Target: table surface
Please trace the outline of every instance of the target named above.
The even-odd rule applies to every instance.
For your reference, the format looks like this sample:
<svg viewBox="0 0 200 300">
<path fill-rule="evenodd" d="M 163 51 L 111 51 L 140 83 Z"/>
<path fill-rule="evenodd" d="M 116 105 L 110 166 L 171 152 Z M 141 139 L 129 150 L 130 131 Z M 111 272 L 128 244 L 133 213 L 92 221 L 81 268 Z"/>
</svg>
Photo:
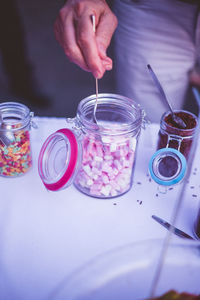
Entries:
<svg viewBox="0 0 200 300">
<path fill-rule="evenodd" d="M 73 185 L 61 191 L 55 192 L 50 192 L 46 190 L 38 174 L 37 163 L 39 152 L 43 143 L 48 136 L 55 131 L 66 126 L 65 118 L 43 118 L 35 117 L 34 121 L 38 124 L 38 129 L 31 129 L 31 140 L 33 160 L 33 167 L 26 175 L 15 178 L 8 178 L 0 177 L 1 196 L 0 201 L 0 287 L 1 299 L 30 300 L 46 299 L 58 287 L 60 282 L 78 268 L 94 257 L 107 251 L 134 242 L 156 238 L 164 239 L 167 233 L 166 229 L 161 226 L 151 218 L 153 213 L 169 221 L 181 188 L 181 184 L 168 188 L 165 194 L 158 190 L 158 185 L 150 179 L 148 172 L 148 161 L 156 149 L 157 134 L 159 129 L 159 124 L 152 124 L 143 129 L 140 136 L 138 148 L 132 188 L 129 192 L 120 197 L 105 200 L 89 197 L 79 192 Z M 197 149 L 193 163 L 192 169 L 176 224 L 181 229 L 193 236 L 193 228 L 198 208 L 200 191 L 198 149 Z M 179 240 L 175 235 L 173 238 Z"/>
</svg>

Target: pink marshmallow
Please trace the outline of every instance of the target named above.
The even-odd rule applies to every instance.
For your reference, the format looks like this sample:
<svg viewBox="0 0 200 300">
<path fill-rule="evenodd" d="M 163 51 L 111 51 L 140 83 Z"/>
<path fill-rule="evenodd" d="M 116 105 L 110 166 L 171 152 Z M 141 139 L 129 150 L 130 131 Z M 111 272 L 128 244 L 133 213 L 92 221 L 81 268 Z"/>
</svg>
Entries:
<svg viewBox="0 0 200 300">
<path fill-rule="evenodd" d="M 117 140 L 110 136 L 110 145 L 109 142 L 109 138 L 107 137 L 105 138 L 106 144 L 102 145 L 101 141 L 97 140 L 90 140 L 90 136 L 84 138 L 83 145 L 83 155 L 82 166 L 79 171 L 76 180 L 77 187 L 79 185 L 86 190 L 86 192 L 94 196 L 101 197 L 113 197 L 118 195 L 130 188 L 131 180 L 132 168 L 134 161 L 134 154 L 135 150 L 134 145 L 136 146 L 136 141 L 130 141 L 131 137 L 123 142 L 117 143 Z"/>
</svg>

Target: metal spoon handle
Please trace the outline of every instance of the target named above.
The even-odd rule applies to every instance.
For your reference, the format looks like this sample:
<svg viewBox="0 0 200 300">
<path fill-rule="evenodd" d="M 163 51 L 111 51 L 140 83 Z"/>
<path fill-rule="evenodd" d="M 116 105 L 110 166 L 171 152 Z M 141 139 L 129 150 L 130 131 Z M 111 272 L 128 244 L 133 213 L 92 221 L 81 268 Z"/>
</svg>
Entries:
<svg viewBox="0 0 200 300">
<path fill-rule="evenodd" d="M 170 109 L 170 110 L 172 113 L 173 115 L 174 113 L 170 104 L 167 99 L 164 91 L 157 77 L 149 64 L 147 66 L 154 81 L 158 88 L 160 92 L 163 97 L 163 98 Z"/>
<path fill-rule="evenodd" d="M 98 80 L 96 77 L 95 81 L 96 85 L 96 99 L 93 112 L 93 120 L 97 125 L 96 113 L 98 101 Z M 95 33 L 96 30 L 95 25 L 95 17 L 96 16 L 92 15 L 92 20 L 93 32 Z"/>
<path fill-rule="evenodd" d="M 178 125 L 179 128 L 184 129 L 187 127 L 185 122 L 179 117 L 176 115 L 172 109 L 172 108 L 169 102 L 161 85 L 157 77 L 153 71 L 150 65 L 148 64 L 147 66 L 154 81 L 154 82 L 159 90 L 162 96 L 165 101 L 165 102 L 170 109 L 172 115 L 172 119 L 175 124 Z"/>
<path fill-rule="evenodd" d="M 96 114 L 98 99 L 98 80 L 96 77 L 96 99 L 94 107 L 93 116 L 97 124 L 96 118 Z"/>
<path fill-rule="evenodd" d="M 183 231 L 172 225 L 163 219 L 157 216 L 153 215 L 152 214 L 152 218 L 167 229 L 169 230 L 176 235 L 182 238 L 185 238 L 195 240 L 195 238 L 194 238 Z"/>
</svg>

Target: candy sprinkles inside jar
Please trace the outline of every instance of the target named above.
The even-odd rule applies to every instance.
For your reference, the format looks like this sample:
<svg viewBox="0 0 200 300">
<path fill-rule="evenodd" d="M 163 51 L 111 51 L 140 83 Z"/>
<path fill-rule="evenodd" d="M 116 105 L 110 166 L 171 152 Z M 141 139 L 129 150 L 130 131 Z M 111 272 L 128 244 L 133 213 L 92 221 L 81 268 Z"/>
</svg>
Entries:
<svg viewBox="0 0 200 300">
<path fill-rule="evenodd" d="M 21 175 L 25 173 L 29 170 L 32 165 L 32 160 L 30 142 L 30 136 L 29 134 L 31 119 L 33 115 L 28 108 L 24 105 L 20 103 L 12 102 L 6 102 L 0 104 L 1 121 L 0 122 L 0 175 L 7 177 L 15 177 Z"/>
<path fill-rule="evenodd" d="M 78 107 L 76 118 L 67 120 L 73 130 L 62 129 L 51 135 L 45 142 L 41 150 L 39 157 L 39 173 L 42 180 L 47 189 L 55 191 L 67 187 L 73 182 L 77 189 L 90 196 L 101 198 L 112 198 L 123 194 L 129 190 L 132 185 L 133 169 L 136 156 L 137 143 L 141 128 L 143 117 L 143 112 L 139 106 L 131 99 L 119 95 L 111 94 L 98 94 L 98 107 L 96 113 L 97 125 L 92 121 L 93 111 L 96 99 L 95 95 L 86 98 L 81 101 Z"/>
</svg>

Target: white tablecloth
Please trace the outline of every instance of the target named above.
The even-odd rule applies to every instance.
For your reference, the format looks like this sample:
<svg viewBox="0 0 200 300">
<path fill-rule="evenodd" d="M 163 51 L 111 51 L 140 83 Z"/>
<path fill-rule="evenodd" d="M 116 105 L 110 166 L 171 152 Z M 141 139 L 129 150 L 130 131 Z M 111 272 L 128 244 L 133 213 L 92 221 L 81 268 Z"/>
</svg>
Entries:
<svg viewBox="0 0 200 300">
<path fill-rule="evenodd" d="M 50 192 L 46 190 L 38 175 L 37 162 L 39 151 L 45 139 L 52 133 L 58 129 L 66 127 L 65 119 L 49 118 L 34 118 L 39 128 L 31 130 L 31 138 L 33 157 L 33 167 L 26 175 L 16 178 L 0 178 L 1 195 L 0 200 L 0 299 L 7 300 L 35 300 L 46 299 L 65 277 L 89 260 L 105 251 L 133 242 L 154 238 L 165 238 L 167 231 L 150 217 L 153 213 L 169 221 L 171 217 L 177 196 L 181 188 L 181 184 L 167 190 L 167 193 L 159 193 L 157 184 L 151 180 L 148 174 L 148 162 L 156 147 L 156 143 L 159 126 L 155 124 L 150 125 L 141 133 L 137 155 L 133 186 L 131 190 L 123 196 L 108 200 L 102 200 L 86 196 L 75 189 L 73 185 L 66 189 L 58 192 Z M 200 190 L 199 172 L 200 168 L 199 161 L 199 146 L 195 157 L 181 210 L 176 225 L 193 236 L 193 227 L 197 212 Z"/>
</svg>

